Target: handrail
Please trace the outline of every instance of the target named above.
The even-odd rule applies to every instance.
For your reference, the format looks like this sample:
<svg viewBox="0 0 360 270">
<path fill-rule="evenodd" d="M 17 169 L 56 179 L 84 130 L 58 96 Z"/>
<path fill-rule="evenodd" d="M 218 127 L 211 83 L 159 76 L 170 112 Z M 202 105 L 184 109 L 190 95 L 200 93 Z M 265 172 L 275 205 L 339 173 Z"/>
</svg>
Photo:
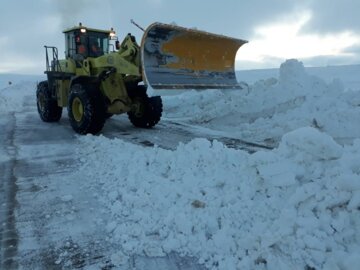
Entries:
<svg viewBox="0 0 360 270">
<path fill-rule="evenodd" d="M 61 72 L 61 67 L 58 58 L 58 50 L 56 47 L 52 46 L 46 46 L 45 44 L 46 56 L 46 71 L 57 71 Z M 52 51 L 52 58 L 51 63 L 50 65 L 48 50 L 51 49 Z"/>
</svg>

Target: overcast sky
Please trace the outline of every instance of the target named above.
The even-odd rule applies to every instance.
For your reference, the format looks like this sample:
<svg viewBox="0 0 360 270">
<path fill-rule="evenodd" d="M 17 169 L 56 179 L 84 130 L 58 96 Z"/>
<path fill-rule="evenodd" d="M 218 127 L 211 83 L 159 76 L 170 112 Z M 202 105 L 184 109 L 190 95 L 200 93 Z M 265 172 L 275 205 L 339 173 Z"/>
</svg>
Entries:
<svg viewBox="0 0 360 270">
<path fill-rule="evenodd" d="M 277 67 L 288 58 L 298 58 L 307 66 L 318 66 L 352 64 L 360 64 L 360 0 L 305 0 L 301 1 L 289 0 L 132 0 L 0 0 L 0 73 L 10 73 L 37 74 L 42 73 L 45 67 L 45 53 L 43 45 L 51 45 L 59 47 L 60 57 L 64 58 L 64 38 L 62 31 L 81 22 L 88 27 L 109 29 L 113 26 L 121 40 L 129 32 L 135 35 L 140 43 L 142 32 L 129 22 L 133 19 L 144 28 L 156 21 L 190 27 L 251 41 L 242 47 L 237 54 L 237 69 L 270 68 Z"/>
</svg>

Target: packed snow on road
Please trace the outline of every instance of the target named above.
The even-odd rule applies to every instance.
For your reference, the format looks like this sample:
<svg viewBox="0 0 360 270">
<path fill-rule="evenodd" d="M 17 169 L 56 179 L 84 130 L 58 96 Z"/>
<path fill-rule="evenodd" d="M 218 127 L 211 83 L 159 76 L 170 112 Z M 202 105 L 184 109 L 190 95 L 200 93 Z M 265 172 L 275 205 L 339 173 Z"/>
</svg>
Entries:
<svg viewBox="0 0 360 270">
<path fill-rule="evenodd" d="M 16 158 L 17 166 L 25 161 L 37 163 L 37 176 L 17 176 L 18 187 L 30 182 L 37 188 L 28 194 L 16 194 L 15 224 L 18 237 L 15 259 L 19 268 L 26 269 L 26 265 L 51 265 L 60 269 L 71 269 L 74 265 L 74 253 L 82 254 L 80 267 L 87 269 L 111 268 L 128 270 L 130 264 L 136 269 L 152 269 L 151 258 L 161 258 L 175 253 L 184 258 L 192 258 L 198 266 L 207 269 L 357 269 L 360 261 L 360 84 L 354 84 L 356 72 L 350 81 L 340 79 L 343 74 L 348 80 L 350 75 L 339 69 L 336 77 L 323 79 L 310 74 L 298 60 L 288 60 L 281 65 L 276 77 L 265 77 L 253 83 L 242 79 L 242 90 L 187 91 L 174 95 L 163 96 L 164 108 L 163 121 L 201 132 L 215 134 L 221 137 L 236 138 L 270 147 L 248 151 L 205 136 L 195 136 L 188 141 L 178 141 L 171 147 L 163 147 L 158 143 L 178 134 L 163 133 L 161 126 L 155 127 L 147 145 L 124 140 L 121 135 L 107 136 L 107 122 L 103 134 L 80 136 L 73 133 L 63 112 L 64 121 L 59 124 L 42 123 L 37 115 L 34 89 L 39 78 L 11 78 L 0 74 L 0 116 L 12 115 L 16 120 L 13 146 L 17 148 L 14 155 L 5 142 L 0 145 L 0 164 Z M 49 136 L 43 141 L 22 140 L 21 133 L 30 119 L 21 119 L 23 113 L 30 113 L 45 133 L 55 129 L 68 131 L 71 139 L 64 140 L 58 135 L 56 144 L 49 145 Z M 62 152 L 62 162 L 39 164 L 34 158 Z M 26 208 L 31 208 L 41 221 L 29 221 L 24 218 Z M 78 250 L 86 242 L 98 247 L 100 255 L 96 260 L 90 247 Z M 134 266 L 133 256 L 147 258 Z M 111 123 L 123 120 L 122 116 L 114 116 Z M 45 135 L 31 133 L 34 138 Z M 181 268 L 171 269 L 201 269 L 195 267 Z M 47 257 L 46 262 L 35 256 Z M 8 225 L 3 217 L 3 228 Z M 45 252 L 52 249 L 51 256 Z"/>
</svg>

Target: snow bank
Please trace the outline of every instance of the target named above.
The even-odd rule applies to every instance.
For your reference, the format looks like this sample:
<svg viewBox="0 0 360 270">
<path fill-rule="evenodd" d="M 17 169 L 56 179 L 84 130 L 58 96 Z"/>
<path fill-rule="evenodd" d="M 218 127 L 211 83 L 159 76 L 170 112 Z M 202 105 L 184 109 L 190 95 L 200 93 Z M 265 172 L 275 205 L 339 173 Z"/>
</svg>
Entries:
<svg viewBox="0 0 360 270">
<path fill-rule="evenodd" d="M 313 126 L 329 134 L 339 142 L 348 142 L 352 138 L 360 137 L 360 91 L 345 91 L 342 82 L 336 79 L 329 83 L 325 83 L 322 79 L 307 74 L 302 63 L 296 60 L 288 60 L 280 66 L 279 79 L 273 78 L 258 81 L 254 84 L 249 86 L 244 85 L 243 90 L 217 90 L 185 93 L 179 96 L 173 96 L 165 97 L 165 116 L 173 120 L 187 121 L 199 125 L 203 125 L 210 128 L 228 131 L 237 136 L 245 139 L 261 141 L 270 138 L 278 140 L 285 134 L 300 127 Z"/>
<path fill-rule="evenodd" d="M 303 269 L 307 266 L 319 269 L 353 269 L 359 263 L 360 241 L 360 161 L 360 140 L 345 148 L 338 145 L 330 136 L 310 127 L 298 129 L 283 136 L 278 149 L 270 152 L 258 152 L 252 155 L 242 151 L 227 148 L 219 142 L 210 142 L 204 139 L 197 139 L 187 144 L 180 144 L 175 151 L 132 145 L 117 139 L 111 140 L 101 137 L 86 136 L 80 138 L 79 155 L 87 157 L 79 173 L 79 177 L 87 177 L 99 196 L 101 203 L 107 207 L 111 217 L 109 222 L 105 224 L 110 242 L 121 245 L 122 255 L 143 254 L 150 256 L 162 256 L 174 250 L 184 255 L 195 256 L 210 269 L 266 269 Z"/>
</svg>

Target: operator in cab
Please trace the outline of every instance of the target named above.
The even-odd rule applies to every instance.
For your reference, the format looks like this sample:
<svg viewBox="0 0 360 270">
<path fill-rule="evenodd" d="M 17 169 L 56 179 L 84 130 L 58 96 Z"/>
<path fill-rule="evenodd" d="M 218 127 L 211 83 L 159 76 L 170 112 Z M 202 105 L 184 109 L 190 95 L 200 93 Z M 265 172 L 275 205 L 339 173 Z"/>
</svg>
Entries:
<svg viewBox="0 0 360 270">
<path fill-rule="evenodd" d="M 89 43 L 90 51 L 89 56 L 92 57 L 97 57 L 103 55 L 103 53 L 98 43 L 98 40 L 96 38 L 90 37 L 89 41 L 90 45 Z"/>
</svg>

